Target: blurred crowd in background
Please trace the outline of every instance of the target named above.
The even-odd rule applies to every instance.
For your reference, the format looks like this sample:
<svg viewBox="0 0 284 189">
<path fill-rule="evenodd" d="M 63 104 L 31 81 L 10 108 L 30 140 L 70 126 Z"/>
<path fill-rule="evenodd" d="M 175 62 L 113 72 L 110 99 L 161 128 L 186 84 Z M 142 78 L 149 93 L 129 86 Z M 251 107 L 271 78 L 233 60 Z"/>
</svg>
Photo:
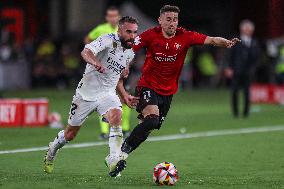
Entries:
<svg viewBox="0 0 284 189">
<path fill-rule="evenodd" d="M 26 39 L 21 47 L 16 44 L 12 36 L 2 30 L 0 49 L 0 64 L 23 64 L 24 61 L 30 67 L 31 87 L 55 87 L 62 89 L 69 87 L 74 87 L 80 79 L 83 72 L 85 64 L 80 57 L 80 52 L 83 48 L 83 41 L 73 41 L 69 40 L 63 41 L 58 41 L 48 37 L 40 39 Z M 194 47 L 189 50 L 184 66 L 180 83 L 182 89 L 190 87 L 217 87 L 228 86 L 231 78 L 226 73 L 226 69 L 230 63 L 230 50 L 218 48 L 213 48 L 209 47 L 204 48 Z M 284 38 L 277 39 L 260 42 L 260 50 L 258 63 L 255 66 L 253 80 L 259 83 L 271 83 L 284 84 Z M 131 67 L 133 77 L 137 78 L 144 60 L 143 55 L 140 57 L 138 53 Z"/>
<path fill-rule="evenodd" d="M 59 89 L 75 88 L 84 71 L 85 64 L 80 56 L 80 53 L 84 46 L 84 38 L 88 31 L 78 37 L 74 38 L 69 36 L 63 38 L 53 37 L 48 33 L 35 37 L 24 37 L 22 43 L 17 43 L 15 35 L 7 30 L 7 27 L 0 27 L 1 31 L 0 37 L 0 67 L 2 67 L 2 75 L 7 74 L 3 66 L 8 65 L 14 65 L 13 69 L 21 70 L 23 65 L 28 78 L 28 83 L 17 88 L 55 87 Z M 196 47 L 190 48 L 185 62 L 180 81 L 180 89 L 207 87 L 213 88 L 220 87 L 228 87 L 231 81 L 231 76 L 227 73 L 227 69 L 230 64 L 231 58 L 231 51 L 226 49 L 218 48 L 213 48 L 209 46 L 204 48 Z M 284 36 L 278 36 L 274 38 L 258 39 L 259 49 L 257 62 L 254 66 L 253 71 L 253 81 L 259 83 L 272 83 L 284 85 Z M 131 68 L 130 83 L 132 89 L 136 84 L 144 60 L 143 51 L 141 54 L 137 54 Z M 10 88 L 5 85 L 5 78 L 2 78 L 2 90 Z M 25 74 L 22 72 L 15 72 L 15 74 Z M 205 33 L 210 35 L 210 32 L 202 31 Z M 105 21 L 102 17 L 101 22 Z M 258 26 L 254 29 L 258 30 Z"/>
<path fill-rule="evenodd" d="M 84 64 L 80 56 L 80 52 L 83 46 L 80 42 L 69 40 L 65 41 L 61 41 L 55 40 L 49 37 L 46 37 L 38 39 L 26 39 L 22 45 L 17 45 L 14 40 L 13 36 L 9 36 L 9 34 L 2 31 L 1 43 L 0 50 L 0 60 L 1 64 L 27 64 L 30 71 L 29 75 L 31 79 L 30 81 L 31 87 L 56 87 L 62 89 L 76 85 L 81 76 L 84 69 Z"/>
</svg>

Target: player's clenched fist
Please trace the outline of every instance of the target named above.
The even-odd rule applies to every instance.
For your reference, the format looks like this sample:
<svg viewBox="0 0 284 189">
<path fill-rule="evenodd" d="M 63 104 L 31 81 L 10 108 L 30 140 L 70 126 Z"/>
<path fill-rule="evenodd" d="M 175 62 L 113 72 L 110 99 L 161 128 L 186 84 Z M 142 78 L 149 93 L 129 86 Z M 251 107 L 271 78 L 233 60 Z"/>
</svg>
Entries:
<svg viewBox="0 0 284 189">
<path fill-rule="evenodd" d="M 125 104 L 131 108 L 135 107 L 138 103 L 139 101 L 139 97 L 137 97 L 130 95 L 126 95 L 124 98 L 124 100 Z"/>
<path fill-rule="evenodd" d="M 98 72 L 103 73 L 105 72 L 105 68 L 99 63 L 95 62 L 96 63 L 92 64 L 96 69 Z"/>
<path fill-rule="evenodd" d="M 231 48 L 232 47 L 237 43 L 241 42 L 241 40 L 237 38 L 232 38 L 234 39 L 228 40 L 227 47 L 227 48 Z"/>
</svg>

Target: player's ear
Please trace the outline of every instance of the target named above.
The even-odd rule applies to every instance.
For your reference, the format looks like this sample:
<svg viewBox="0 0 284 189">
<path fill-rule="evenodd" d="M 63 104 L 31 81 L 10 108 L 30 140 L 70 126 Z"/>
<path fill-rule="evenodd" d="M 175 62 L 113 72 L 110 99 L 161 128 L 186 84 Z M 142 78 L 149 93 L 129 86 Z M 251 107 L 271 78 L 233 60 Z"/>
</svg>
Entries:
<svg viewBox="0 0 284 189">
<path fill-rule="evenodd" d="M 158 19 L 159 24 L 161 24 L 161 16 L 159 16 Z"/>
</svg>

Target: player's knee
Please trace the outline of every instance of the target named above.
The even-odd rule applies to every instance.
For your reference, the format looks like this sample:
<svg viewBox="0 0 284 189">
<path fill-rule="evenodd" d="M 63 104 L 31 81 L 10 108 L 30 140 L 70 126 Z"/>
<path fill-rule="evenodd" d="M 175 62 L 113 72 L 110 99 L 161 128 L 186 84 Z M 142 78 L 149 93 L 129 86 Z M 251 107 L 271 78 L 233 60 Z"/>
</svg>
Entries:
<svg viewBox="0 0 284 189">
<path fill-rule="evenodd" d="M 109 124 L 114 127 L 117 127 L 121 125 L 122 112 L 119 110 L 114 110 L 108 117 Z"/>
<path fill-rule="evenodd" d="M 109 124 L 113 127 L 117 127 L 121 126 L 121 117 L 113 117 L 113 118 L 109 120 Z"/>
<path fill-rule="evenodd" d="M 159 129 L 160 127 L 159 115 L 153 114 L 149 114 L 151 115 L 147 115 L 143 120 L 145 126 L 146 125 L 148 130 L 150 131 L 155 129 Z"/>
<path fill-rule="evenodd" d="M 159 109 L 157 105 L 148 105 L 142 110 L 142 114 L 145 115 L 155 115 L 153 114 L 159 115 Z"/>
</svg>

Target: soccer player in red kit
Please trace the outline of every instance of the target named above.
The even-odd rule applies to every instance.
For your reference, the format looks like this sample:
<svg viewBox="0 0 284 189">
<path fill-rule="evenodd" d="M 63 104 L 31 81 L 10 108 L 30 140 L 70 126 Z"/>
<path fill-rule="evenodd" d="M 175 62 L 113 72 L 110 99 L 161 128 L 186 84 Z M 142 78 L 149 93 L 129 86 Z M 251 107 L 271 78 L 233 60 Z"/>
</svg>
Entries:
<svg viewBox="0 0 284 189">
<path fill-rule="evenodd" d="M 139 145 L 147 139 L 152 130 L 160 128 L 169 110 L 172 98 L 178 89 L 178 82 L 188 48 L 194 45 L 212 45 L 222 47 L 230 48 L 240 41 L 240 40 L 236 38 L 229 40 L 219 37 L 211 37 L 195 32 L 186 30 L 182 28 L 178 28 L 178 15 L 180 11 L 177 6 L 166 5 L 161 8 L 160 13 L 159 22 L 160 26 L 148 30 L 137 36 L 134 43 L 133 50 L 137 51 L 142 48 L 146 48 L 146 57 L 141 76 L 136 89 L 136 96 L 140 97 L 136 110 L 140 113 L 138 117 L 140 119 L 140 123 L 135 127 L 129 137 L 126 138 L 121 148 L 121 159 L 117 165 L 117 172 L 122 171 L 126 166 L 126 162 L 125 160 L 132 151 L 136 149 Z M 123 89 L 122 83 L 119 83 L 117 88 L 121 96 L 127 96 L 127 93 Z"/>
</svg>

